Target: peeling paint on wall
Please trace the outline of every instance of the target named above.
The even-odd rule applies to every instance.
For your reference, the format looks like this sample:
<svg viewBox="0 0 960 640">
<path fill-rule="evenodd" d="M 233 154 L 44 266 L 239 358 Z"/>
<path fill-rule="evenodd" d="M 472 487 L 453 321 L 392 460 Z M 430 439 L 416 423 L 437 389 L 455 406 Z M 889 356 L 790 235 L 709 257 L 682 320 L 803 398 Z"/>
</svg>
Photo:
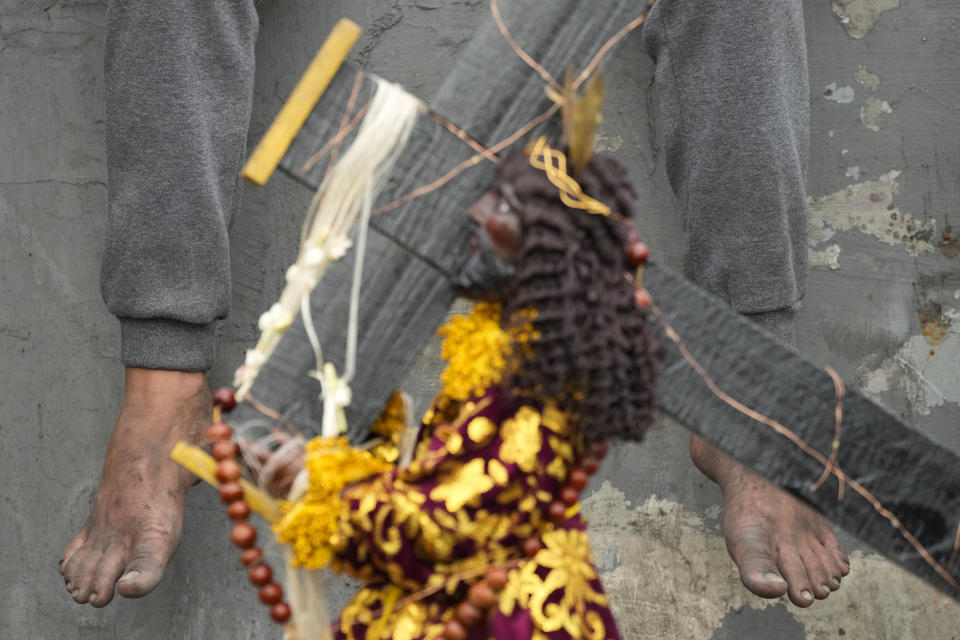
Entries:
<svg viewBox="0 0 960 640">
<path fill-rule="evenodd" d="M 810 249 L 808 253 L 808 261 L 810 266 L 825 266 L 832 270 L 840 269 L 838 261 L 841 249 L 839 245 L 833 244 L 821 250 Z"/>
<path fill-rule="evenodd" d="M 908 338 L 894 355 L 875 367 L 864 365 L 859 370 L 860 385 L 865 394 L 882 403 L 886 394 L 894 390 L 904 398 L 911 409 L 921 415 L 929 415 L 931 408 L 950 403 L 960 405 L 960 387 L 957 383 L 957 364 L 960 360 L 960 333 L 954 321 L 960 320 L 960 309 L 939 310 L 939 305 L 932 305 L 920 311 L 921 333 Z"/>
<path fill-rule="evenodd" d="M 865 127 L 875 132 L 879 131 L 884 122 L 884 116 L 893 112 L 893 109 L 887 101 L 870 96 L 861 108 L 860 114 L 860 118 Z"/>
<path fill-rule="evenodd" d="M 747 615 L 773 607 L 785 607 L 788 613 L 805 627 L 808 638 L 833 638 L 841 627 L 854 638 L 897 638 L 903 640 L 950 638 L 960 617 L 960 604 L 937 596 L 934 589 L 875 554 L 851 553 L 852 571 L 838 591 L 806 610 L 796 608 L 785 599 L 765 600 L 752 595 L 741 585 L 735 566 L 729 558 L 720 532 L 705 527 L 703 518 L 676 502 L 652 496 L 634 509 L 623 492 L 606 482 L 582 503 L 588 521 L 593 554 L 601 568 L 601 577 L 623 637 L 629 640 L 648 638 L 711 638 L 732 609 Z M 767 629 L 772 637 L 778 637 L 775 629 Z"/>
<path fill-rule="evenodd" d="M 901 0 L 833 0 L 833 13 L 838 16 L 848 32 L 853 37 L 859 39 L 863 38 L 874 28 L 881 13 L 898 8 Z"/>
<path fill-rule="evenodd" d="M 892 204 L 894 195 L 898 192 L 897 178 L 901 172 L 897 169 L 880 176 L 878 180 L 855 183 L 835 193 L 819 198 L 808 198 L 810 218 L 808 228 L 815 232 L 809 237 L 812 247 L 831 238 L 833 231 L 846 230 L 858 230 L 890 245 L 901 246 L 913 256 L 934 250 L 933 242 L 936 234 L 936 220 L 932 218 L 925 221 L 919 220 L 909 213 L 903 213 Z"/>
<path fill-rule="evenodd" d="M 847 104 L 852 102 L 855 97 L 855 93 L 852 87 L 846 86 L 838 87 L 836 81 L 825 86 L 823 97 L 828 100 L 842 104 Z"/>
<path fill-rule="evenodd" d="M 879 75 L 872 73 L 863 65 L 859 65 L 858 69 L 855 76 L 858 82 L 863 86 L 873 90 L 878 89 L 881 83 Z"/>
</svg>

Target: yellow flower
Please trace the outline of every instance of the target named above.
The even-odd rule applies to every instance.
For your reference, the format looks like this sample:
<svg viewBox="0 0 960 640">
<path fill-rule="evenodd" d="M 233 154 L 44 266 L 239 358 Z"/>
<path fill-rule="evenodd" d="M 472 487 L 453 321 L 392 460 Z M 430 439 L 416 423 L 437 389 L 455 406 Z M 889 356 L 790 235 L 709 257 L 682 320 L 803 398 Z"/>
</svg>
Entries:
<svg viewBox="0 0 960 640">
<path fill-rule="evenodd" d="M 305 467 L 308 473 L 308 485 L 303 499 L 295 503 L 285 505 L 286 514 L 272 527 L 278 542 L 290 546 L 293 553 L 292 565 L 315 569 L 326 567 L 330 563 L 333 553 L 333 542 L 341 522 L 344 503 L 340 494 L 347 485 L 388 469 L 390 465 L 367 452 L 352 448 L 345 438 L 315 438 L 306 444 Z"/>
<path fill-rule="evenodd" d="M 443 394 L 459 402 L 502 382 L 504 377 L 518 364 L 517 356 L 529 356 L 528 342 L 539 337 L 532 327 L 531 322 L 536 316 L 536 311 L 528 310 L 517 314 L 508 331 L 502 329 L 500 319 L 501 309 L 499 304 L 482 302 L 474 305 L 469 314 L 455 316 L 436 333 L 444 338 L 442 357 L 449 363 L 441 375 Z"/>
</svg>

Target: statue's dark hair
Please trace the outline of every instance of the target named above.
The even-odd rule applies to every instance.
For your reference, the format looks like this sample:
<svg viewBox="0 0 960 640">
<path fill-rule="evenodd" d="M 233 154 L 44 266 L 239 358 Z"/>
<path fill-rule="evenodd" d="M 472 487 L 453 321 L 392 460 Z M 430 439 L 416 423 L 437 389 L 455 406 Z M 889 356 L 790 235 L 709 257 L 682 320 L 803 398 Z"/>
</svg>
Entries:
<svg viewBox="0 0 960 640">
<path fill-rule="evenodd" d="M 565 408 L 578 414 L 581 433 L 588 438 L 616 437 L 639 440 L 651 424 L 657 375 L 662 355 L 661 344 L 647 326 L 646 312 L 636 305 L 633 286 L 624 276 L 629 271 L 624 252 L 630 228 L 622 218 L 634 218 L 636 193 L 621 165 L 610 155 L 596 154 L 577 178 L 585 193 L 609 206 L 620 217 L 591 214 L 563 205 L 557 187 L 550 183 L 544 172 L 531 166 L 528 157 L 519 153 L 502 161 L 497 186 L 521 219 L 522 243 L 516 261 L 517 270 L 514 291 L 504 302 L 504 318 L 508 322 L 524 320 L 523 310 L 536 309 L 533 328 L 540 336 L 529 344 L 532 351 L 510 383 L 518 394 L 560 398 Z"/>
</svg>

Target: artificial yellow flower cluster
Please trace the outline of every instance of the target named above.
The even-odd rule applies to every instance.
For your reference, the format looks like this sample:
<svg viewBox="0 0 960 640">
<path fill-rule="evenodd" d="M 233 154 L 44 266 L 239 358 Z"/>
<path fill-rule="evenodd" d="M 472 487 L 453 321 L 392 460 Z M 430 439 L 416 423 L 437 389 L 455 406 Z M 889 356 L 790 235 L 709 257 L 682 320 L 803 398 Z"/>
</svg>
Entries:
<svg viewBox="0 0 960 640">
<path fill-rule="evenodd" d="M 368 452 L 351 447 L 346 437 L 326 438 L 317 437 L 306 443 L 305 468 L 308 474 L 308 484 L 304 497 L 295 503 L 285 503 L 286 514 L 272 527 L 279 543 L 288 545 L 293 553 L 292 566 L 318 569 L 326 567 L 332 559 L 335 539 L 343 507 L 341 492 L 347 485 L 390 469 L 391 465 Z"/>
<path fill-rule="evenodd" d="M 448 363 L 441 375 L 444 394 L 455 401 L 465 401 L 472 395 L 502 382 L 502 378 L 513 373 L 520 357 L 528 356 L 529 341 L 539 339 L 539 333 L 534 330 L 531 323 L 536 316 L 535 310 L 522 312 L 513 318 L 507 331 L 500 326 L 501 308 L 498 303 L 478 302 L 472 308 L 468 316 L 455 316 L 436 333 L 444 338 L 441 355 Z"/>
</svg>

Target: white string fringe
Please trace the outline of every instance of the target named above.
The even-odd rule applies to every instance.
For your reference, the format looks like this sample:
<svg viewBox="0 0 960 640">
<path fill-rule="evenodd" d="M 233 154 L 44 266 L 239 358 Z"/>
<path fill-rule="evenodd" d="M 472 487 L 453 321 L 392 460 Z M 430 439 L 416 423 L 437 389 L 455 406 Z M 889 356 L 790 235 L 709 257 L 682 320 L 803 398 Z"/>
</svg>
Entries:
<svg viewBox="0 0 960 640">
<path fill-rule="evenodd" d="M 385 184 L 412 132 L 421 105 L 417 99 L 398 86 L 377 78 L 377 89 L 354 141 L 329 173 L 315 195 L 307 215 L 304 238 L 296 261 L 286 272 L 287 283 L 279 300 L 259 320 L 261 336 L 255 348 L 247 352 L 246 361 L 237 374 L 238 398 L 242 399 L 298 312 L 331 263 L 344 256 L 352 244 L 348 237 L 351 228 L 359 221 L 358 248 L 351 293 L 344 381 L 348 382 L 353 376 L 356 366 L 357 312 L 367 228 L 373 203 Z M 315 375 L 323 376 L 322 353 L 311 322 L 304 317 L 308 337 L 317 356 L 318 366 Z"/>
<path fill-rule="evenodd" d="M 329 438 L 346 430 L 344 410 L 351 400 L 350 381 L 355 373 L 358 331 L 358 311 L 368 228 L 373 204 L 386 182 L 410 137 L 421 106 L 418 100 L 395 85 L 376 78 L 377 88 L 354 142 L 331 170 L 313 198 L 305 220 L 298 257 L 286 274 L 287 283 L 279 301 L 260 317 L 261 336 L 255 348 L 247 352 L 245 364 L 237 373 L 238 399 L 242 399 L 298 312 L 315 357 L 315 368 L 308 374 L 320 381 L 324 400 L 322 435 Z M 347 234 L 357 223 L 357 249 L 351 286 L 344 376 L 338 376 L 332 363 L 324 363 L 322 348 L 312 318 L 309 296 L 331 263 L 343 257 L 352 246 Z M 326 640 L 330 638 L 329 616 L 326 610 L 323 579 L 319 572 L 296 568 L 287 562 L 287 592 L 293 615 L 292 635 L 298 640 Z M 260 468 L 260 482 L 266 483 L 293 458 L 303 454 L 303 439 L 290 438 Z M 301 470 L 291 488 L 289 499 L 294 500 L 303 495 L 307 482 L 306 470 Z M 268 437 L 260 442 L 269 452 L 284 439 Z"/>
</svg>

